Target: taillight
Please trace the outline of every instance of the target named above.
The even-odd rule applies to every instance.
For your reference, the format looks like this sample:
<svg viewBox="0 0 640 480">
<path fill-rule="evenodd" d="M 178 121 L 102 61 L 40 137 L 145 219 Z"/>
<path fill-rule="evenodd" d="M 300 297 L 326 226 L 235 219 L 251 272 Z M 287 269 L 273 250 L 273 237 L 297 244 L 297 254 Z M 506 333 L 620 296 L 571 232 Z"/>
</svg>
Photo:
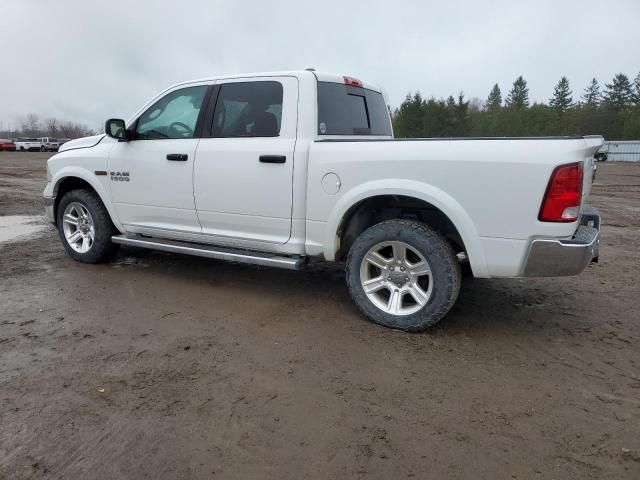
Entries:
<svg viewBox="0 0 640 480">
<path fill-rule="evenodd" d="M 581 202 L 583 182 L 583 166 L 582 162 L 558 166 L 559 167 L 555 168 L 551 176 L 541 207 L 538 220 L 548 222 L 575 222 L 578 218 Z"/>
<path fill-rule="evenodd" d="M 363 87 L 363 83 L 361 80 L 351 77 L 347 76 L 343 76 L 344 82 L 347 86 L 348 85 L 356 87 Z"/>
</svg>

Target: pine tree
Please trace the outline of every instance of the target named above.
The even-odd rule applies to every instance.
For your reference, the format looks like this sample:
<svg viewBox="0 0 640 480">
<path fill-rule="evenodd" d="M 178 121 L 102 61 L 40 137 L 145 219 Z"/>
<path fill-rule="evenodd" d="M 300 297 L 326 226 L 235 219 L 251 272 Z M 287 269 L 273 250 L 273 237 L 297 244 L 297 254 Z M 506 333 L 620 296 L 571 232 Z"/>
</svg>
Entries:
<svg viewBox="0 0 640 480">
<path fill-rule="evenodd" d="M 550 100 L 549 105 L 552 109 L 560 113 L 566 112 L 573 104 L 572 92 L 570 88 L 568 79 L 563 75 L 554 89 L 554 95 Z"/>
<path fill-rule="evenodd" d="M 589 86 L 585 90 L 582 96 L 582 100 L 584 104 L 590 107 L 595 107 L 599 105 L 601 99 L 600 90 L 599 84 L 596 78 L 593 78 Z"/>
<path fill-rule="evenodd" d="M 424 130 L 423 126 L 424 122 L 426 103 L 418 91 L 413 96 L 407 95 L 404 101 L 396 111 L 393 117 L 394 131 L 398 137 L 417 137 L 424 136 Z"/>
<path fill-rule="evenodd" d="M 640 73 L 638 73 L 634 80 L 634 102 L 636 105 L 640 105 Z"/>
<path fill-rule="evenodd" d="M 461 91 L 458 96 L 458 101 L 455 107 L 456 129 L 455 136 L 460 136 L 460 137 L 468 135 L 469 130 L 470 126 L 469 107 L 469 101 L 465 100 L 464 93 Z"/>
<path fill-rule="evenodd" d="M 615 75 L 611 84 L 606 84 L 606 89 L 604 95 L 604 103 L 612 110 L 616 112 L 622 111 L 632 103 L 634 98 L 633 86 L 626 75 L 622 73 Z"/>
<path fill-rule="evenodd" d="M 486 109 L 489 111 L 494 111 L 499 109 L 502 105 L 502 97 L 500 89 L 498 85 L 499 84 L 495 84 L 490 93 L 487 99 L 486 104 Z"/>
<path fill-rule="evenodd" d="M 506 106 L 509 107 L 514 108 L 518 110 L 529 107 L 529 90 L 526 82 L 521 75 L 515 81 L 511 90 L 506 100 Z"/>
</svg>

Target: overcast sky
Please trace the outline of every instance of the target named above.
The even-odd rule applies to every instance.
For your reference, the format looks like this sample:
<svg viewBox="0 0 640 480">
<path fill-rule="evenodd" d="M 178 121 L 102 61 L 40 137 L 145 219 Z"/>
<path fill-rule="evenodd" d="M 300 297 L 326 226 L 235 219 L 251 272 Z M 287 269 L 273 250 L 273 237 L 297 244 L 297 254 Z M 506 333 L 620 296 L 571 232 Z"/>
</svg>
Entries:
<svg viewBox="0 0 640 480">
<path fill-rule="evenodd" d="M 356 1 L 200 0 L 56 0 L 0 0 L 2 60 L 0 64 L 0 120 L 5 128 L 29 112 L 87 123 L 97 129 L 107 117 L 128 117 L 163 88 L 180 81 L 224 74 L 314 67 L 319 70 L 354 76 L 383 86 L 395 108 L 409 91 L 419 90 L 426 96 L 444 97 L 462 90 L 469 97 L 485 99 L 494 83 L 499 83 L 505 97 L 514 79 L 522 74 L 529 83 L 531 99 L 546 102 L 560 76 L 567 75 L 577 97 L 593 76 L 603 84 L 619 71 L 633 77 L 640 71 L 640 0 L 587 1 L 583 0 L 479 1 L 464 0 L 430 1 Z"/>
</svg>

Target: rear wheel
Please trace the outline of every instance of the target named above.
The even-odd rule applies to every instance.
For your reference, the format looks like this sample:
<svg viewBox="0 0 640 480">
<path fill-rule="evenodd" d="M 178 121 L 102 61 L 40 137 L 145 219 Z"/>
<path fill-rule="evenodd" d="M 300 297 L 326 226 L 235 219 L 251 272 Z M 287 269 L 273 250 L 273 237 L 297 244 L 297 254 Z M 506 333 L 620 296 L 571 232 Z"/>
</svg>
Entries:
<svg viewBox="0 0 640 480">
<path fill-rule="evenodd" d="M 353 300 L 364 315 L 374 322 L 389 327 L 409 331 L 419 331 L 434 325 L 450 310 L 458 296 L 461 280 L 460 266 L 453 248 L 442 236 L 423 223 L 399 219 L 382 222 L 369 228 L 356 239 L 349 253 L 347 261 L 347 283 Z"/>
<path fill-rule="evenodd" d="M 57 225 L 60 237 L 67 253 L 75 260 L 86 263 L 99 263 L 108 260 L 118 248 L 111 241 L 112 235 L 116 232 L 106 209 L 98 195 L 93 191 L 81 189 L 67 192 L 60 201 L 57 212 Z"/>
</svg>

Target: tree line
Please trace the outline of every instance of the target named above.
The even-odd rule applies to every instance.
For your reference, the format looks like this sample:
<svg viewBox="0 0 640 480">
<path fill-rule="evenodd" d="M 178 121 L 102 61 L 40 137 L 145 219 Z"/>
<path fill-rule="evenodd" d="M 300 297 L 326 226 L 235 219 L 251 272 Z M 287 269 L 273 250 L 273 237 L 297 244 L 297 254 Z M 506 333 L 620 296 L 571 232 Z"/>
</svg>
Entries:
<svg viewBox="0 0 640 480">
<path fill-rule="evenodd" d="M 48 118 L 41 120 L 39 116 L 31 112 L 21 120 L 17 129 L 9 129 L 5 130 L 0 127 L 0 138 L 33 138 L 42 137 L 69 138 L 73 139 L 96 134 L 93 130 L 85 124 L 56 118 Z"/>
<path fill-rule="evenodd" d="M 554 87 L 553 94 L 547 103 L 530 102 L 527 81 L 521 75 L 514 81 L 505 99 L 498 84 L 494 85 L 484 102 L 476 98 L 467 100 L 462 92 L 446 99 L 425 98 L 418 92 L 409 95 L 393 113 L 394 132 L 396 137 L 522 136 L 579 135 L 599 134 L 610 140 L 640 139 L 640 72 L 632 82 L 627 75 L 620 73 L 602 88 L 595 77 L 578 98 L 575 98 L 568 79 L 563 76 Z"/>
</svg>

